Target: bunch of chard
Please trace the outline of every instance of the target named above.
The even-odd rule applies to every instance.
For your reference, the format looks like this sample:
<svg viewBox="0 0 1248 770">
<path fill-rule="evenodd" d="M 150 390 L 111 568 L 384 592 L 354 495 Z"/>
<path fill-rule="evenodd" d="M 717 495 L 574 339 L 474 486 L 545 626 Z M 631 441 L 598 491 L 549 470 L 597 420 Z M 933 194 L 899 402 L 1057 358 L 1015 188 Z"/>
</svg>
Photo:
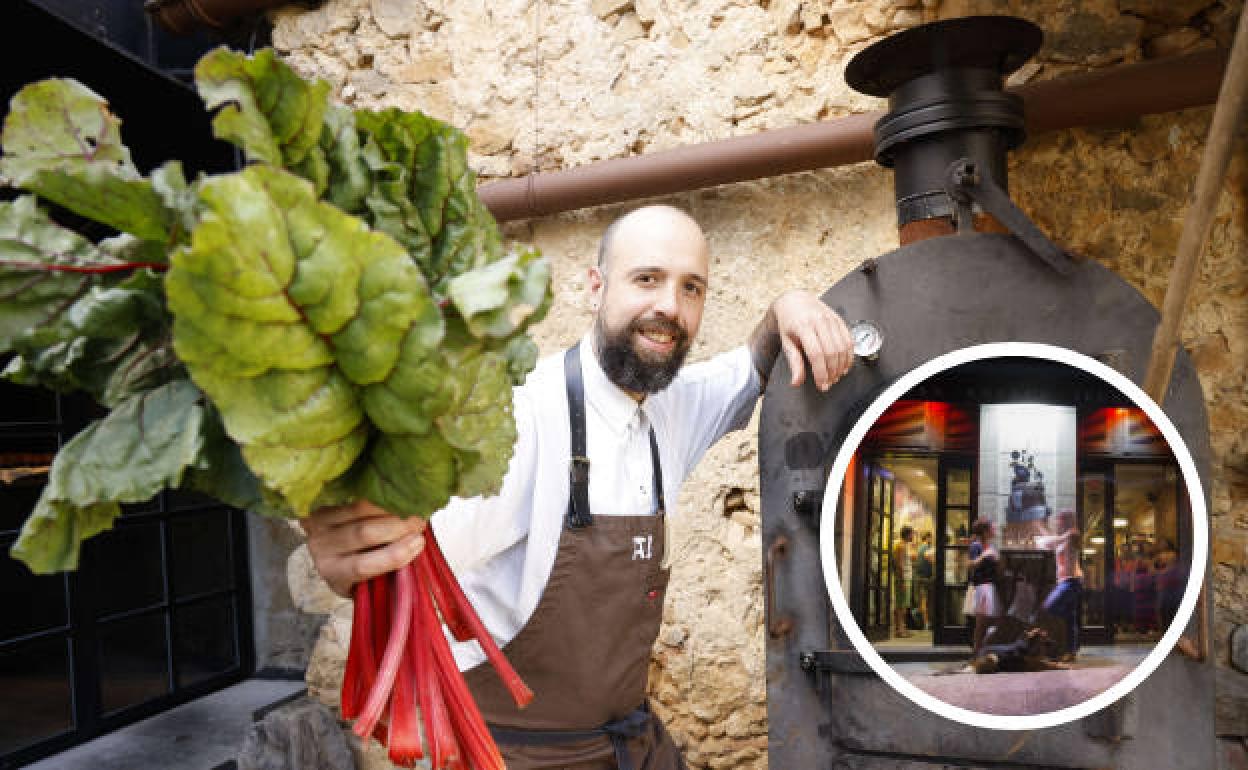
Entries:
<svg viewBox="0 0 1248 770">
<path fill-rule="evenodd" d="M 82 540 L 109 528 L 125 503 L 141 502 L 168 488 L 188 488 L 262 514 L 300 517 L 319 507 L 365 498 L 399 515 L 428 517 L 451 498 L 497 493 L 515 442 L 510 390 L 533 367 L 537 349 L 525 333 L 549 305 L 549 267 L 535 251 L 504 252 L 495 222 L 476 196 L 462 133 L 416 112 L 349 110 L 330 103 L 328 83 L 304 81 L 266 49 L 249 57 L 223 48 L 207 54 L 196 67 L 196 85 L 213 117 L 215 135 L 240 147 L 248 164 L 239 170 L 187 179 L 175 159 L 143 175 L 133 164 L 105 100 L 73 80 L 40 80 L 15 95 L 4 125 L 0 176 L 28 194 L 0 205 L 0 353 L 11 356 L 2 376 L 17 383 L 87 393 L 109 411 L 63 446 L 48 472 L 48 482 L 11 553 L 39 573 L 75 569 Z M 422 712 L 437 766 L 495 767 L 496 753 L 449 655 L 438 614 L 459 635 L 466 625 L 503 671 L 509 670 L 460 592 L 430 533 L 428 552 L 414 566 L 360 588 L 343 710 L 364 736 L 386 729 L 392 749 L 406 761 L 419 746 L 415 712 Z M 64 209 L 120 234 L 95 242 L 59 224 L 48 210 Z"/>
<path fill-rule="evenodd" d="M 405 767 L 424 757 L 415 717 L 419 713 L 431 768 L 503 769 L 505 765 L 459 671 L 442 628 L 444 623 L 459 641 L 476 638 L 518 706 L 525 707 L 534 696 L 502 654 L 468 602 L 446 562 L 430 529 L 426 533 L 426 546 L 417 560 L 395 573 L 356 585 L 352 635 L 341 697 L 343 716 L 355 720 L 354 732 L 363 738 L 371 735 L 388 746 L 390 760 Z"/>
</svg>

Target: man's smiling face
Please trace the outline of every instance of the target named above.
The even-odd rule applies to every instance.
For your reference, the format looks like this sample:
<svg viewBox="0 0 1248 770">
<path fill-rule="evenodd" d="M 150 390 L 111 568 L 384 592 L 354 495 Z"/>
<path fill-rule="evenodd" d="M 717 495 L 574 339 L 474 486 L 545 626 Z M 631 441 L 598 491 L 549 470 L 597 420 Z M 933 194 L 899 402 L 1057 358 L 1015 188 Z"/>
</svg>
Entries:
<svg viewBox="0 0 1248 770">
<path fill-rule="evenodd" d="M 636 210 L 617 222 L 605 237 L 604 264 L 590 269 L 590 298 L 595 310 L 595 349 L 605 373 L 615 384 L 636 397 L 665 388 L 678 371 L 698 331 L 705 302 L 709 256 L 706 241 L 698 225 L 684 213 L 670 207 L 656 206 Z"/>
</svg>

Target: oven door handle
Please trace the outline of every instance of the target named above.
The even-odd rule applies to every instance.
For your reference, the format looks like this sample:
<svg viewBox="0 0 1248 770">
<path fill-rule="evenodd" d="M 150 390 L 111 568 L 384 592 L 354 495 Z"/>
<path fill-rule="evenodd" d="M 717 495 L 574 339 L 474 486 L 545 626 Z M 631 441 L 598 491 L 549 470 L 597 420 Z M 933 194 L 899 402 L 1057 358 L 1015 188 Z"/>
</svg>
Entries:
<svg viewBox="0 0 1248 770">
<path fill-rule="evenodd" d="M 792 619 L 781 613 L 777 603 L 775 587 L 776 561 L 787 553 L 789 542 L 785 535 L 778 535 L 767 548 L 764 569 L 764 577 L 766 597 L 766 607 L 768 614 L 768 633 L 773 638 L 781 638 L 786 636 L 792 631 L 793 625 Z"/>
</svg>

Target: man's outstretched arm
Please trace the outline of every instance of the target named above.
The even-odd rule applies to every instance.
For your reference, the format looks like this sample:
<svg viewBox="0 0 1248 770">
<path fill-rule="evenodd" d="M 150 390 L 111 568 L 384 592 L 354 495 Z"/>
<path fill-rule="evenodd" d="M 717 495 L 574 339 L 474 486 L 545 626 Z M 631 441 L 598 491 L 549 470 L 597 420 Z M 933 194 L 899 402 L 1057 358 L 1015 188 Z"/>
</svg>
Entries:
<svg viewBox="0 0 1248 770">
<path fill-rule="evenodd" d="M 783 350 L 792 373 L 791 384 L 796 387 L 804 382 L 808 362 L 816 385 L 823 392 L 849 372 L 854 359 L 852 338 L 844 321 L 815 295 L 804 290 L 790 290 L 777 297 L 750 336 L 749 345 L 754 364 L 764 385 L 778 355 Z"/>
</svg>

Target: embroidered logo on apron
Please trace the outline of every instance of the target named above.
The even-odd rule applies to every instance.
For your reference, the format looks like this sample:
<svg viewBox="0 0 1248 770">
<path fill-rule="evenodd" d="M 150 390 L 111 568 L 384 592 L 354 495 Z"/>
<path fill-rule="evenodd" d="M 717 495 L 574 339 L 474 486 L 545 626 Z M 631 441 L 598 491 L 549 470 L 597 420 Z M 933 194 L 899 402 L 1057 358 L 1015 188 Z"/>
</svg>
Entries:
<svg viewBox="0 0 1248 770">
<path fill-rule="evenodd" d="M 643 536 L 634 536 L 632 539 L 633 545 L 632 560 L 651 560 L 653 553 L 653 535 L 647 535 Z"/>
</svg>

